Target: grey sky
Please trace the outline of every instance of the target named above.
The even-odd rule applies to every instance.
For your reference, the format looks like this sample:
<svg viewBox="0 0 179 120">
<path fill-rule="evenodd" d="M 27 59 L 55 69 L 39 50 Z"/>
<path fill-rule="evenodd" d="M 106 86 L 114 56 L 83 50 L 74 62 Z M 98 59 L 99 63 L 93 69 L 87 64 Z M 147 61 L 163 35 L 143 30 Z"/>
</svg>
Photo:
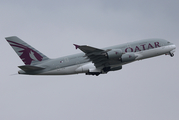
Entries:
<svg viewBox="0 0 179 120">
<path fill-rule="evenodd" d="M 121 119 L 128 120 L 170 120 L 178 120 L 179 116 L 179 81 L 178 66 L 179 55 L 178 50 L 173 58 L 165 55 L 132 63 L 124 66 L 122 71 L 110 72 L 106 75 L 100 75 L 99 77 L 87 76 L 83 74 L 66 76 L 33 76 L 11 75 L 20 70 L 16 67 L 23 64 L 4 38 L 8 36 L 16 35 L 46 55 L 51 58 L 55 58 L 81 52 L 76 50 L 72 44 L 85 44 L 100 48 L 147 38 L 163 38 L 175 43 L 178 48 L 179 44 L 179 7 L 179 2 L 175 0 L 149 0 L 119 0 L 94 0 L 86 1 L 78 0 L 74 1 L 70 0 L 63 1 L 37 0 L 26 1 L 18 0 L 14 1 L 0 0 L 0 33 L 1 43 L 0 52 L 1 56 L 0 69 L 0 120 L 30 120 L 34 119 L 43 120 L 54 120 L 58 119 L 69 120 L 117 120 Z"/>
</svg>

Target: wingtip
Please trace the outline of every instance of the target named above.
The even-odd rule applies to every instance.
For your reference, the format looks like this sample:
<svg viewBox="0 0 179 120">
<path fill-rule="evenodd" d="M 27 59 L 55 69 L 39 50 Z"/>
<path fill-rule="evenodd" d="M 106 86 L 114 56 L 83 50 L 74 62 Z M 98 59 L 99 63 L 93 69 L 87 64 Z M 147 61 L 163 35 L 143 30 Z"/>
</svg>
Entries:
<svg viewBox="0 0 179 120">
<path fill-rule="evenodd" d="M 80 46 L 76 44 L 72 44 L 74 45 L 77 50 Z"/>
</svg>

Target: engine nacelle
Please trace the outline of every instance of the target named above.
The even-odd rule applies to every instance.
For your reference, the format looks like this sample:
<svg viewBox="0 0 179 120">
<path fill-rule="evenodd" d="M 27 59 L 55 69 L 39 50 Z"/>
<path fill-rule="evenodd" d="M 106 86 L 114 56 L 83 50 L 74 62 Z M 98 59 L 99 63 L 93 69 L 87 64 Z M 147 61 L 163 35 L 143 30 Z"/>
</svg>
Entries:
<svg viewBox="0 0 179 120">
<path fill-rule="evenodd" d="M 122 55 L 122 50 L 120 49 L 113 49 L 109 51 L 108 50 L 107 55 L 108 59 L 119 59 Z"/>
<path fill-rule="evenodd" d="M 121 60 L 123 62 L 130 62 L 134 61 L 137 56 L 133 53 L 126 53 L 122 55 Z"/>
<path fill-rule="evenodd" d="M 115 71 L 123 69 L 122 68 L 122 66 L 117 66 L 119 67 L 114 67 L 109 70 L 111 71 Z"/>
<path fill-rule="evenodd" d="M 113 68 L 109 67 L 105 67 L 102 69 L 104 73 L 106 73 L 110 71 L 114 71 L 122 69 L 122 66 L 117 66 L 119 67 L 111 67 Z"/>
</svg>

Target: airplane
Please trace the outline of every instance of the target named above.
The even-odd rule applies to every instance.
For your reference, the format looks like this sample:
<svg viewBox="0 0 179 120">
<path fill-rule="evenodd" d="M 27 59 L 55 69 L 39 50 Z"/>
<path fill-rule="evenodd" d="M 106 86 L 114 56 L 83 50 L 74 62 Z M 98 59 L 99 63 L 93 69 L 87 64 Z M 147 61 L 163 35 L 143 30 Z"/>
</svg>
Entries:
<svg viewBox="0 0 179 120">
<path fill-rule="evenodd" d="M 105 74 L 109 72 L 110 71 L 114 71 L 121 70 L 123 65 L 136 61 L 149 58 L 154 57 L 165 54 L 165 55 L 169 55 L 173 58 L 176 48 L 175 44 L 163 39 L 146 39 L 128 43 L 109 47 L 101 49 L 85 45 L 80 45 L 74 44 L 74 45 L 76 49 L 79 49 L 83 52 L 77 54 L 61 57 L 55 59 L 51 59 L 28 44 L 19 38 L 15 36 L 10 36 L 12 37 L 7 37 L 5 38 L 10 45 L 21 59 L 23 61 L 25 65 L 19 66 L 18 66 L 21 70 L 18 71 L 19 74 L 32 75 L 68 75 L 75 74 L 84 73 L 87 75 L 95 75 L 97 76 L 101 74 Z"/>
</svg>

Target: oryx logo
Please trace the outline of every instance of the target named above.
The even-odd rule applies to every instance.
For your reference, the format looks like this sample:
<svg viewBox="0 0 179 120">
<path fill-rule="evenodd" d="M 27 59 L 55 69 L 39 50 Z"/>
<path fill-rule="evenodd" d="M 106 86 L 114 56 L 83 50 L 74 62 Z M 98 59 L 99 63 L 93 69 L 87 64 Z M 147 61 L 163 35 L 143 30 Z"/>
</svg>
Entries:
<svg viewBox="0 0 179 120">
<path fill-rule="evenodd" d="M 18 54 L 21 53 L 23 54 L 19 55 L 19 56 L 26 65 L 30 65 L 32 61 L 42 61 L 42 59 L 43 57 L 35 51 L 30 48 L 28 48 L 28 47 L 18 43 L 8 40 L 7 40 L 9 43 L 11 45 Z M 14 48 L 15 47 L 21 48 L 24 50 L 17 51 L 16 48 Z"/>
</svg>

